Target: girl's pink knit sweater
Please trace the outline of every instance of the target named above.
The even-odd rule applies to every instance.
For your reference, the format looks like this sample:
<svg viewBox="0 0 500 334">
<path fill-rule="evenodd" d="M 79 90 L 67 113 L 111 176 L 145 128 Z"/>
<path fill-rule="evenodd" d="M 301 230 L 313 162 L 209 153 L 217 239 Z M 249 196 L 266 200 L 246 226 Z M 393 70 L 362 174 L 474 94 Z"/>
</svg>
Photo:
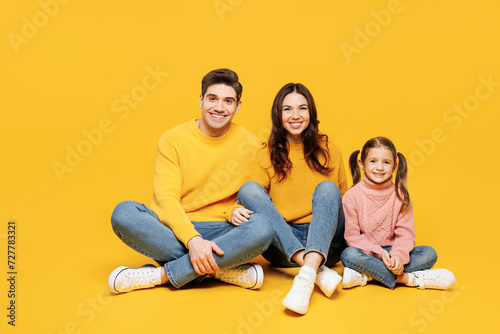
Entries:
<svg viewBox="0 0 500 334">
<path fill-rule="evenodd" d="M 365 177 L 362 181 L 350 188 L 343 197 L 343 205 L 345 216 L 345 238 L 348 245 L 362 250 L 369 255 L 381 259 L 382 246 L 392 246 L 390 256 L 399 255 L 404 265 L 409 262 L 409 255 L 415 244 L 415 234 L 412 203 L 403 215 L 400 211 L 402 203 L 396 196 L 394 183 L 391 178 L 381 184 L 377 184 Z"/>
</svg>

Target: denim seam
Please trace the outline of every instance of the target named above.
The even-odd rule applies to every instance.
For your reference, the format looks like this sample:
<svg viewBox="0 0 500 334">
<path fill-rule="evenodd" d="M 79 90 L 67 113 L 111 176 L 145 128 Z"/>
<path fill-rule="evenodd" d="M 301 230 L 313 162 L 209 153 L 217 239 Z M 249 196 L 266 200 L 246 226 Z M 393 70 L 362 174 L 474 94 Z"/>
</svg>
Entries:
<svg viewBox="0 0 500 334">
<path fill-rule="evenodd" d="M 170 282 L 174 287 L 179 288 L 181 287 L 173 277 L 172 271 L 171 271 L 168 263 L 165 263 L 164 267 L 167 275 L 169 279 Z"/>
<path fill-rule="evenodd" d="M 291 255 L 286 255 L 288 260 L 290 264 L 292 264 L 296 263 L 296 262 L 292 260 L 292 256 L 297 252 L 303 250 L 305 250 L 305 247 L 301 246 L 303 247 L 299 247 L 294 250 L 289 254 Z"/>
<path fill-rule="evenodd" d="M 120 239 L 126 244 L 128 245 L 135 250 L 144 255 L 154 260 L 155 260 L 155 257 L 150 253 L 145 251 L 125 236 L 120 233 L 121 234 L 118 233 L 113 229 L 115 233 L 115 234 L 119 235 Z"/>
</svg>

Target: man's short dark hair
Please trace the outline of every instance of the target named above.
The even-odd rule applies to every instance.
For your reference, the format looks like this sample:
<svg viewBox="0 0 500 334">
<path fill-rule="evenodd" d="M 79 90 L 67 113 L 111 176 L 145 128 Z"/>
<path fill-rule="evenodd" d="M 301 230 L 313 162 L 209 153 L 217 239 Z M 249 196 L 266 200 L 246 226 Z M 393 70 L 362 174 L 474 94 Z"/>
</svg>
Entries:
<svg viewBox="0 0 500 334">
<path fill-rule="evenodd" d="M 204 96 L 209 86 L 216 84 L 223 84 L 231 87 L 235 90 L 237 102 L 239 102 L 241 98 L 242 92 L 242 86 L 238 80 L 238 76 L 235 72 L 231 70 L 226 68 L 219 69 L 213 70 L 204 76 L 202 80 L 202 96 Z"/>
</svg>

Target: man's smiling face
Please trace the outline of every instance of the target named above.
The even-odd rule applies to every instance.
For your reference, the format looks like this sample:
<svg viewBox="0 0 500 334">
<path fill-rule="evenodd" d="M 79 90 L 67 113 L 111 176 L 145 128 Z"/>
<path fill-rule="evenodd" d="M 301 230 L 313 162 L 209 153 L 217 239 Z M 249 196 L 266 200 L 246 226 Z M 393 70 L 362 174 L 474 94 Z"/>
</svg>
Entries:
<svg viewBox="0 0 500 334">
<path fill-rule="evenodd" d="M 208 87 L 204 96 L 200 96 L 199 106 L 202 110 L 202 116 L 198 124 L 201 131 L 205 134 L 211 136 L 220 136 L 225 134 L 229 130 L 230 124 L 233 118 L 238 112 L 241 105 L 241 101 L 237 101 L 236 91 L 232 87 L 222 84 L 215 84 Z"/>
</svg>

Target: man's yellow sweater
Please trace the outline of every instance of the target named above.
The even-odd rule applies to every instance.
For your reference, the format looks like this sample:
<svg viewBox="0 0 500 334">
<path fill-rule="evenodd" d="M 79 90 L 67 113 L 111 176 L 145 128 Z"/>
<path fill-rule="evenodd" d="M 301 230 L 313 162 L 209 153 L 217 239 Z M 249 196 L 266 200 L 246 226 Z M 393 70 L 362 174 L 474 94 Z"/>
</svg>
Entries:
<svg viewBox="0 0 500 334">
<path fill-rule="evenodd" d="M 257 137 L 240 125 L 232 123 L 228 132 L 221 137 L 211 137 L 203 134 L 198 128 L 194 119 L 164 133 L 159 140 L 154 170 L 153 184 L 154 190 L 152 205 L 152 209 L 158 216 L 161 222 L 171 228 L 178 239 L 186 245 L 191 238 L 200 234 L 194 228 L 191 221 L 228 221 L 236 200 L 237 192 L 242 184 L 248 164 L 252 159 L 261 142 Z"/>
<path fill-rule="evenodd" d="M 257 153 L 254 159 L 250 164 L 245 179 L 246 181 L 253 180 L 260 184 L 263 188 L 267 190 L 275 206 L 287 222 L 297 224 L 310 222 L 312 215 L 312 196 L 316 186 L 320 183 L 326 180 L 331 180 L 338 186 L 342 196 L 347 190 L 347 180 L 341 152 L 339 148 L 333 143 L 329 142 L 328 146 L 330 154 L 330 159 L 328 166 L 334 170 L 326 176 L 309 167 L 304 157 L 303 148 L 303 144 L 289 144 L 289 158 L 293 165 L 287 179 L 279 183 L 270 160 L 270 155 L 269 148 L 264 145 Z"/>
</svg>

